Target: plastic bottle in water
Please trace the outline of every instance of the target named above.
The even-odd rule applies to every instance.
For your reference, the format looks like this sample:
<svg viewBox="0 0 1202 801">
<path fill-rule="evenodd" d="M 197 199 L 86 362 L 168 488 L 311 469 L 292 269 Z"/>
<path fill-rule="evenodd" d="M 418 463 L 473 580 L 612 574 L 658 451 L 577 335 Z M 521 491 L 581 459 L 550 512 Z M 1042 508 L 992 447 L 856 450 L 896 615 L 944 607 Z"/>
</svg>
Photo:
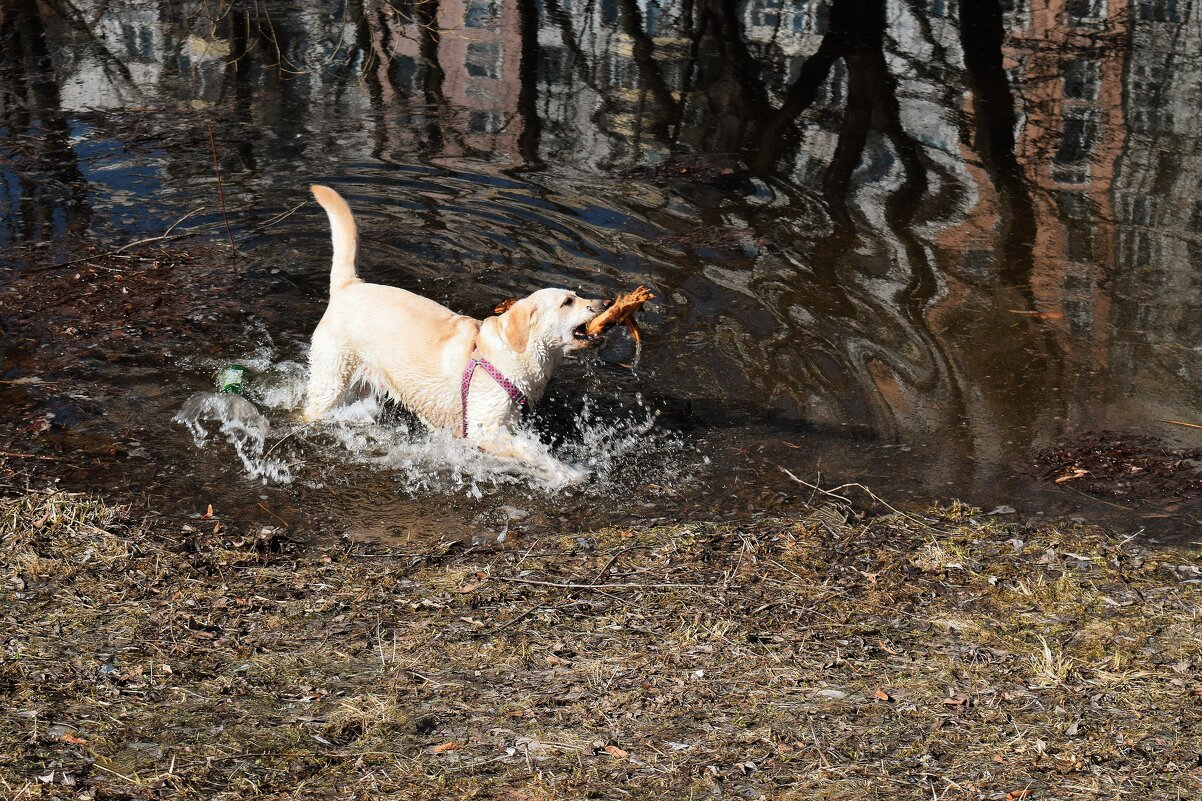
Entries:
<svg viewBox="0 0 1202 801">
<path fill-rule="evenodd" d="M 267 418 L 248 400 L 242 395 L 246 382 L 246 367 L 232 362 L 218 373 L 216 380 L 216 392 L 202 392 L 192 395 L 182 406 L 174 419 L 191 429 L 199 444 L 207 436 L 206 423 L 214 424 L 232 440 L 245 439 L 253 446 L 261 447 L 270 427 Z"/>
<path fill-rule="evenodd" d="M 232 363 L 222 369 L 218 374 L 216 383 L 218 391 L 223 393 L 242 394 L 246 372 L 246 368 L 242 364 Z"/>
</svg>

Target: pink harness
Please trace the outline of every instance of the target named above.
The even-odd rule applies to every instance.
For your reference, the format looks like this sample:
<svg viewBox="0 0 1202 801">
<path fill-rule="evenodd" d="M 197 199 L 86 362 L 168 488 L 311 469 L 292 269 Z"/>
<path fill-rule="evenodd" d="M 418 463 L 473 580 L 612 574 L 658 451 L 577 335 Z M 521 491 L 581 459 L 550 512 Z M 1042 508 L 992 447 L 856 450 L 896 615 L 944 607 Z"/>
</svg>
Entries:
<svg viewBox="0 0 1202 801">
<path fill-rule="evenodd" d="M 496 367 L 486 360 L 477 358 L 470 360 L 465 369 L 461 383 L 461 402 L 463 426 L 462 435 L 466 439 L 468 428 L 467 403 L 470 384 L 475 370 L 478 366 L 485 370 L 506 392 L 511 400 L 517 403 L 524 412 L 528 407 L 528 400 L 526 395 L 512 382 L 501 373 Z"/>
</svg>

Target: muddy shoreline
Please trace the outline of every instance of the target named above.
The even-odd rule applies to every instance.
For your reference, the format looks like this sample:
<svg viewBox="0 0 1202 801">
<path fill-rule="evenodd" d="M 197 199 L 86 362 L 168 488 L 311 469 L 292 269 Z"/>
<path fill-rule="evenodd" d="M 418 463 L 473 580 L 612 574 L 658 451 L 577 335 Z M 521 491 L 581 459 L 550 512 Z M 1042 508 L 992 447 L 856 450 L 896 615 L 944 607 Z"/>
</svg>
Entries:
<svg viewBox="0 0 1202 801">
<path fill-rule="evenodd" d="M 573 530 L 499 550 L 448 542 L 419 550 L 341 543 L 300 546 L 279 528 L 244 528 L 213 515 L 183 521 L 69 492 L 19 491 L 8 485 L 0 503 L 0 595 L 4 621 L 0 774 L 6 798 L 428 798 L 533 799 L 702 797 L 792 799 L 1197 797 L 1202 791 L 1202 671 L 1197 622 L 1202 611 L 1202 556 L 1197 548 L 1155 546 L 1086 526 L 1002 524 L 958 503 L 918 515 L 866 516 L 838 504 L 730 523 Z"/>
<path fill-rule="evenodd" d="M 277 522 L 310 539 L 368 507 L 368 519 L 352 524 L 403 539 L 469 538 L 482 521 L 540 534 L 604 513 L 603 525 L 620 524 L 624 513 L 675 520 L 739 518 L 760 510 L 797 510 L 812 493 L 781 473 L 784 465 L 811 479 L 823 474 L 876 486 L 889 473 L 890 497 L 906 509 L 963 495 L 989 509 L 1015 505 L 1025 520 L 1079 518 L 1148 537 L 1189 543 L 1196 534 L 1202 499 L 1201 451 L 1141 433 L 1089 433 L 1063 437 L 1042 450 L 1033 448 L 1009 465 L 978 465 L 1020 488 L 1011 496 L 966 484 L 948 484 L 945 495 L 913 496 L 918 489 L 886 460 L 872 473 L 829 467 L 823 449 L 852 447 L 904 462 L 911 450 L 882 438 L 816 427 L 770 431 L 781 423 L 764 411 L 724 410 L 765 428 L 774 444 L 742 447 L 711 466 L 707 454 L 725 446 L 723 426 L 675 396 L 642 397 L 644 377 L 606 363 L 571 367 L 555 382 L 536 422 L 544 439 L 569 443 L 587 457 L 592 447 L 608 448 L 606 473 L 583 492 L 551 498 L 520 484 L 475 497 L 442 475 L 429 484 L 436 465 L 422 462 L 421 437 L 379 442 L 379 457 L 332 444 L 338 433 L 300 431 L 295 410 L 266 408 L 263 397 L 303 369 L 304 346 L 276 306 L 280 293 L 296 291 L 287 279 L 207 238 L 184 233 L 182 239 L 106 249 L 89 243 L 58 250 L 23 248 L 8 253 L 11 281 L 0 296 L 0 400 L 9 410 L 0 424 L 9 458 L 60 480 L 72 491 L 100 492 L 125 502 L 131 482 L 142 502 L 182 515 L 215 501 L 242 524 Z M 218 436 L 202 448 L 173 417 L 192 393 L 212 389 L 211 373 L 228 361 L 259 361 L 252 379 L 252 401 L 273 415 L 272 455 L 292 473 L 286 481 L 260 481 Z M 592 430 L 572 430 L 581 392 L 593 395 Z M 412 498 L 408 517 L 379 499 Z M 317 318 L 323 302 L 316 294 L 307 301 L 306 315 Z M 653 419 L 655 441 L 640 442 L 639 429 Z M 363 488 L 349 496 L 327 491 L 332 484 Z M 515 506 L 531 512 L 520 522 L 505 517 Z M 398 427 L 396 416 L 384 415 L 380 431 Z M 907 467 L 921 478 L 926 461 Z M 634 407 L 622 395 L 638 397 Z"/>
</svg>

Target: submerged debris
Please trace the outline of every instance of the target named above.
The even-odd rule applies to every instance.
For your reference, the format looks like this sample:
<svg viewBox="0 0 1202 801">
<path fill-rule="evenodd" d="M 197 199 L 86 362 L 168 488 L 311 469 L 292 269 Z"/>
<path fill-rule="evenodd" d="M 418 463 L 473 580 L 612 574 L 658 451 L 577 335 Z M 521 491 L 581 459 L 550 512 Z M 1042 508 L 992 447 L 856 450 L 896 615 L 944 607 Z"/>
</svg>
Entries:
<svg viewBox="0 0 1202 801">
<path fill-rule="evenodd" d="M 1074 488 L 1093 495 L 1135 501 L 1192 498 L 1202 498 L 1202 448 L 1174 449 L 1157 437 L 1103 431 L 1084 434 L 1071 442 L 1040 452 L 1035 461 L 1035 470 L 1042 479 L 1059 484 L 1070 484 Z"/>
<path fill-rule="evenodd" d="M 713 154 L 696 154 L 678 153 L 656 164 L 635 166 L 626 170 L 622 173 L 625 177 L 642 179 L 658 183 L 674 183 L 685 182 L 721 186 L 737 185 L 742 181 L 747 169 L 736 160 Z"/>
<path fill-rule="evenodd" d="M 0 779 L 5 797 L 101 798 L 542 799 L 599 797 L 799 799 L 1197 797 L 1202 790 L 1202 690 L 1202 654 L 1196 621 L 1202 608 L 1202 559 L 1196 554 L 1121 541 L 1091 527 L 1033 527 L 983 521 L 965 507 L 936 508 L 928 515 L 860 519 L 835 506 L 796 517 L 725 525 L 645 526 L 571 534 L 528 542 L 513 551 L 434 548 L 427 553 L 360 543 L 302 547 L 273 530 L 227 528 L 219 508 L 177 522 L 70 493 L 29 492 L 0 499 Z"/>
<path fill-rule="evenodd" d="M 762 238 L 749 229 L 717 224 L 719 225 L 694 226 L 680 233 L 661 236 L 658 241 L 668 246 L 685 249 L 707 249 L 718 252 L 744 252 L 755 253 L 764 243 Z"/>
</svg>

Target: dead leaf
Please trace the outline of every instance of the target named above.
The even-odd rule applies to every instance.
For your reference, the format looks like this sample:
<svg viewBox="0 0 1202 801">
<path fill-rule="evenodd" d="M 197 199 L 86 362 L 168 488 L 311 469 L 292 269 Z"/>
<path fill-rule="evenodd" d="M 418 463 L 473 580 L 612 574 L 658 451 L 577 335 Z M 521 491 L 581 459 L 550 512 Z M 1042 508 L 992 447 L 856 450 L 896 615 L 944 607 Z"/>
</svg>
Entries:
<svg viewBox="0 0 1202 801">
<path fill-rule="evenodd" d="M 960 706 L 965 704 L 966 700 L 962 698 L 950 697 L 943 699 L 943 704 L 951 706 Z"/>
<path fill-rule="evenodd" d="M 1009 791 L 1006 797 L 1006 801 L 1022 801 L 1025 799 L 1033 798 L 1034 794 L 1034 790 L 1029 789 Z"/>
<path fill-rule="evenodd" d="M 212 504 L 208 504 L 206 513 L 199 519 L 208 520 L 214 518 L 214 510 Z"/>
<path fill-rule="evenodd" d="M 61 734 L 58 739 L 63 742 L 78 745 L 82 745 L 87 743 L 87 739 L 80 738 L 69 733 Z"/>
<path fill-rule="evenodd" d="M 1004 757 L 1000 754 L 993 754 L 992 761 L 996 763 L 1001 764 L 1005 762 Z"/>
<path fill-rule="evenodd" d="M 456 742 L 452 741 L 433 747 L 432 752 L 438 754 L 455 750 L 459 747 Z"/>
<path fill-rule="evenodd" d="M 1055 484 L 1060 484 L 1077 479 L 1089 474 L 1090 471 L 1075 466 L 1071 469 L 1071 473 L 1063 475 L 1055 479 Z"/>
<path fill-rule="evenodd" d="M 473 582 L 475 583 L 470 583 L 456 589 L 457 593 L 465 594 L 473 592 L 481 586 L 483 582 Z"/>
<path fill-rule="evenodd" d="M 624 759 L 630 756 L 628 752 L 614 745 L 607 745 L 604 749 L 609 755 L 617 759 Z"/>
<path fill-rule="evenodd" d="M 887 702 L 891 702 L 894 701 L 894 697 L 888 693 L 878 688 L 874 693 L 874 697 L 879 700 Z"/>
</svg>

